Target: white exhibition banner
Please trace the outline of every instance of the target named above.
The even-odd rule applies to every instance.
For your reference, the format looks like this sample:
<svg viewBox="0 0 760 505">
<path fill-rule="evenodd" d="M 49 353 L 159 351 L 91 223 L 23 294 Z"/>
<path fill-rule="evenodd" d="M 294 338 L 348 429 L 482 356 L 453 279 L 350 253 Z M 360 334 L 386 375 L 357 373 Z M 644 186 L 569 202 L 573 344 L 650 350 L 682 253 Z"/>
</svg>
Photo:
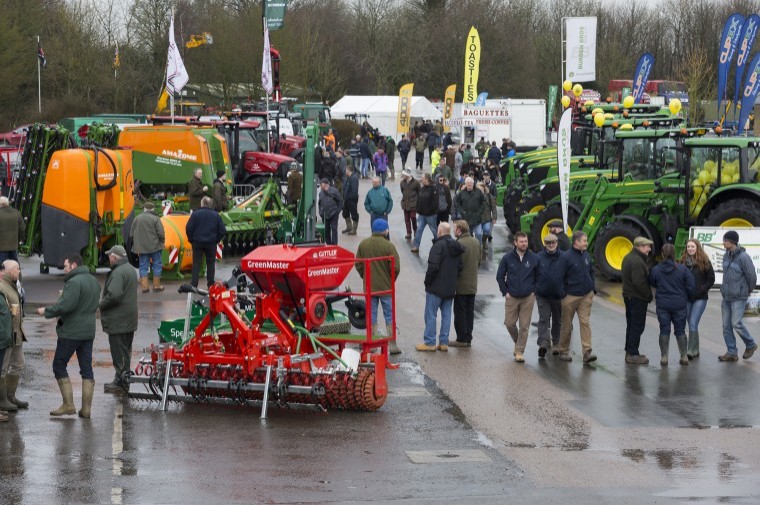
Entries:
<svg viewBox="0 0 760 505">
<path fill-rule="evenodd" d="M 567 107 L 564 111 L 560 119 L 557 132 L 557 152 L 558 172 L 562 213 L 563 221 L 565 230 L 568 230 L 568 213 L 569 191 L 569 178 L 572 152 L 571 145 L 572 109 Z"/>
<path fill-rule="evenodd" d="M 580 82 L 587 82 L 596 80 L 595 69 L 597 26 L 597 17 L 571 17 L 565 19 L 565 79 L 575 83 Z"/>
<path fill-rule="evenodd" d="M 715 271 L 716 281 L 716 285 L 721 285 L 723 273 L 722 267 L 725 250 L 723 246 L 723 237 L 726 232 L 730 230 L 736 231 L 739 235 L 739 245 L 746 249 L 754 264 L 759 280 L 760 278 L 760 228 L 724 228 L 716 227 L 701 226 L 690 228 L 690 232 L 689 237 L 698 240 L 702 245 L 705 252 L 709 258 Z"/>
</svg>

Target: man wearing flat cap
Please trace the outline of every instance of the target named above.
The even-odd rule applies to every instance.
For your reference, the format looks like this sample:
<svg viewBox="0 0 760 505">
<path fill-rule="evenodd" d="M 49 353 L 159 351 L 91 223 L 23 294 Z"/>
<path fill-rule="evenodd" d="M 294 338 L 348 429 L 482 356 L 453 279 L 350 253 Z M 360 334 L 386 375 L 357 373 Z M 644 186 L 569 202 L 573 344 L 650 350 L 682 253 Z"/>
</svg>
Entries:
<svg viewBox="0 0 760 505">
<path fill-rule="evenodd" d="M 119 244 L 106 251 L 112 268 L 106 278 L 102 297 L 99 303 L 100 315 L 103 330 L 108 336 L 113 365 L 115 370 L 114 380 L 104 385 L 104 392 L 113 393 L 128 391 L 129 384 L 125 379 L 130 370 L 130 361 L 133 341 L 138 322 L 137 299 L 137 276 L 134 269 L 128 261 L 125 249 Z"/>
<path fill-rule="evenodd" d="M 749 295 L 755 288 L 757 281 L 756 270 L 751 258 L 743 247 L 739 246 L 739 236 L 736 231 L 730 230 L 724 234 L 723 240 L 725 251 L 723 259 L 723 281 L 721 287 L 722 302 L 721 307 L 723 326 L 723 335 L 727 348 L 727 352 L 717 358 L 723 362 L 738 362 L 738 350 L 734 331 L 745 343 L 745 351 L 742 356 L 745 360 L 751 358 L 758 347 L 742 320 Z"/>
<path fill-rule="evenodd" d="M 646 325 L 647 306 L 653 299 L 651 287 L 648 281 L 649 270 L 647 264 L 647 258 L 651 251 L 653 242 L 647 238 L 639 236 L 634 239 L 634 248 L 624 257 L 621 268 L 622 284 L 622 292 L 625 305 L 626 325 L 625 348 L 625 362 L 629 364 L 639 364 L 646 365 L 649 361 L 647 357 L 639 353 L 640 340 Z"/>
<path fill-rule="evenodd" d="M 558 249 L 563 252 L 569 250 L 571 245 L 569 237 L 565 234 L 563 222 L 560 220 L 557 219 L 550 221 L 547 225 L 549 232 L 557 237 L 558 243 Z"/>
</svg>

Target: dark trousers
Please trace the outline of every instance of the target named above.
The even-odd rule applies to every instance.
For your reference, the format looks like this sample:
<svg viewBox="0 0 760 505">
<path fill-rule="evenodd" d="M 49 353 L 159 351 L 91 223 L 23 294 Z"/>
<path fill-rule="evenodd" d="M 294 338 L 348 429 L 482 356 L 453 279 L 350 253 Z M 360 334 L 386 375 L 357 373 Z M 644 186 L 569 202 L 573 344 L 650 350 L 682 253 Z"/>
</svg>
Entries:
<svg viewBox="0 0 760 505">
<path fill-rule="evenodd" d="M 555 347 L 559 345 L 561 324 L 561 299 L 557 298 L 545 298 L 536 294 L 536 304 L 538 308 L 539 319 L 537 327 L 538 338 L 537 343 L 539 347 L 549 349 L 550 345 Z"/>
<path fill-rule="evenodd" d="M 17 262 L 19 261 L 18 255 L 17 251 L 0 251 L 0 263 L 4 262 L 6 260 L 13 260 Z"/>
<path fill-rule="evenodd" d="M 121 384 L 125 375 L 130 372 L 131 367 L 130 363 L 134 333 L 112 334 L 108 334 L 112 360 L 115 371 L 114 383 Z"/>
<path fill-rule="evenodd" d="M 421 151 L 415 151 L 415 168 L 422 170 L 423 166 L 424 158 L 424 151 L 420 152 Z"/>
<path fill-rule="evenodd" d="M 448 211 L 442 211 L 444 212 L 439 212 L 437 215 L 437 224 L 441 224 L 439 223 L 444 222 L 446 223 L 449 222 L 450 214 Z"/>
<path fill-rule="evenodd" d="M 431 163 L 432 161 L 432 152 L 435 150 L 435 146 L 428 146 L 429 160 Z"/>
<path fill-rule="evenodd" d="M 82 379 L 94 379 L 92 367 L 92 352 L 94 339 L 82 340 L 58 338 L 53 361 L 53 372 L 56 379 L 66 378 L 69 377 L 67 370 L 68 363 L 72 356 L 76 353 Z"/>
<path fill-rule="evenodd" d="M 417 232 L 417 219 L 415 210 L 404 210 L 404 219 L 406 228 L 406 232 L 407 236 L 412 235 Z"/>
<path fill-rule="evenodd" d="M 332 217 L 324 220 L 325 234 L 325 243 L 329 245 L 337 245 L 338 241 L 338 215 L 337 213 Z"/>
<path fill-rule="evenodd" d="M 357 206 L 358 202 L 354 201 L 345 201 L 344 206 L 342 211 L 342 215 L 345 219 L 350 217 L 353 220 L 358 222 L 359 218 L 358 208 Z"/>
<path fill-rule="evenodd" d="M 456 340 L 460 342 L 471 342 L 474 323 L 474 307 L 475 295 L 463 295 L 457 294 L 454 298 L 454 326 L 457 337 Z"/>
<path fill-rule="evenodd" d="M 405 167 L 408 157 L 409 152 L 400 152 L 400 157 L 402 166 L 402 170 L 404 168 L 407 168 Z"/>
<path fill-rule="evenodd" d="M 205 257 L 207 284 L 209 287 L 214 284 L 215 271 L 216 249 L 216 244 L 214 243 L 209 244 L 197 243 L 192 245 L 193 258 L 192 267 L 192 278 L 191 283 L 193 287 L 198 287 L 199 278 L 201 269 L 201 264 Z"/>
<path fill-rule="evenodd" d="M 625 349 L 626 353 L 634 356 L 639 355 L 639 348 L 641 336 L 645 330 L 646 320 L 646 315 L 648 302 L 637 298 L 629 297 L 625 297 L 626 334 Z"/>
</svg>

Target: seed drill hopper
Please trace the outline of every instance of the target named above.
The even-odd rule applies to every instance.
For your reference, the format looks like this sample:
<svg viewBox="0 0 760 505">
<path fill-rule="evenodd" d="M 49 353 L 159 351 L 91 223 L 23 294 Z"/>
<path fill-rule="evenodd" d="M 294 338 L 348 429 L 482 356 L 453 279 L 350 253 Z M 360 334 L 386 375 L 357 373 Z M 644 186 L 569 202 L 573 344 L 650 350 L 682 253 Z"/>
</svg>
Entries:
<svg viewBox="0 0 760 505">
<path fill-rule="evenodd" d="M 171 344 L 152 345 L 149 357 L 142 358 L 128 381 L 144 384 L 148 392 L 131 392 L 131 398 L 160 401 L 164 410 L 168 401 L 199 403 L 222 403 L 254 406 L 261 405 L 263 418 L 270 403 L 286 407 L 310 407 L 318 410 L 337 409 L 374 411 L 382 406 L 387 396 L 386 369 L 396 368 L 388 362 L 388 341 L 395 337 L 395 323 L 389 336 L 373 335 L 368 323 L 363 334 L 351 334 L 349 324 L 334 327 L 325 333 L 323 326 L 334 301 L 350 296 L 362 297 L 368 306 L 370 295 L 395 297 L 394 291 L 353 293 L 340 289 L 341 284 L 358 262 L 364 263 L 364 271 L 370 273 L 370 262 L 387 262 L 392 273 L 394 258 L 357 259 L 348 250 L 332 245 L 299 246 L 295 245 L 260 246 L 242 259 L 242 270 L 257 288 L 255 293 L 235 292 L 218 283 L 208 289 L 209 310 L 181 348 Z M 250 320 L 240 307 L 253 304 L 253 315 Z M 184 292 L 206 293 L 184 285 Z"/>
</svg>

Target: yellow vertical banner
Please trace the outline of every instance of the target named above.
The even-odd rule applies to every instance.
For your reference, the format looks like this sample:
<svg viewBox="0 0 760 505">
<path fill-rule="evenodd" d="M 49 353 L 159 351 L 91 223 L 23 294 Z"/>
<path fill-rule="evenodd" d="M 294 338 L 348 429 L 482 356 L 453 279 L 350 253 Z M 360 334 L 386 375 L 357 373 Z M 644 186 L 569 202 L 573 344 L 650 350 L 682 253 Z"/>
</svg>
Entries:
<svg viewBox="0 0 760 505">
<path fill-rule="evenodd" d="M 398 105 L 397 126 L 397 133 L 408 133 L 410 124 L 414 83 L 409 83 L 404 85 L 400 88 Z"/>
<path fill-rule="evenodd" d="M 456 84 L 452 84 L 446 89 L 444 97 L 444 108 L 443 115 L 444 131 L 448 133 L 451 129 L 448 120 L 450 120 L 453 114 L 453 109 L 455 101 L 456 88 Z"/>
<path fill-rule="evenodd" d="M 473 25 L 467 37 L 466 45 L 465 58 L 464 92 L 463 103 L 475 103 L 477 98 L 477 87 L 479 72 L 479 68 L 481 48 L 481 44 L 478 32 Z"/>
</svg>

